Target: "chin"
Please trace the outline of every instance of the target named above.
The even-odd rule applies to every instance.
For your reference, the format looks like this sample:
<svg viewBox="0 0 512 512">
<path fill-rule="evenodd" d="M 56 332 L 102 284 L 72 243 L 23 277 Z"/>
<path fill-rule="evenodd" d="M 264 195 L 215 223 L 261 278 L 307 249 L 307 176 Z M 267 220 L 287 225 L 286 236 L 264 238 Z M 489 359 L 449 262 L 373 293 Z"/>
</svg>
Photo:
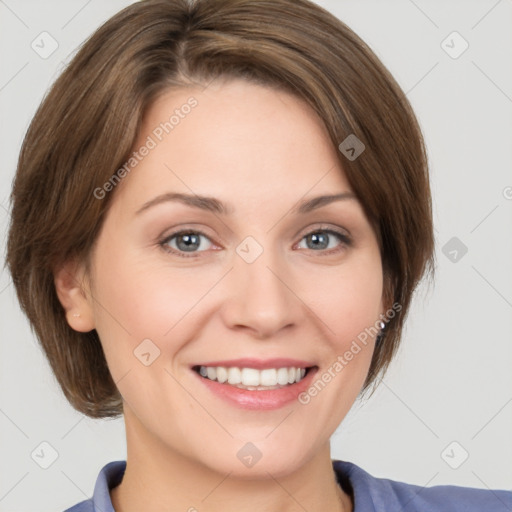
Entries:
<svg viewBox="0 0 512 512">
<path fill-rule="evenodd" d="M 222 474 L 229 474 L 231 478 L 245 480 L 262 479 L 268 479 L 270 475 L 275 478 L 282 478 L 294 472 L 306 462 L 309 457 L 303 446 L 298 448 L 294 451 L 291 447 L 277 448 L 268 443 L 266 448 L 260 443 L 241 443 L 237 440 L 235 449 L 228 449 L 217 457 L 203 462 L 208 467 L 212 470 Z"/>
</svg>

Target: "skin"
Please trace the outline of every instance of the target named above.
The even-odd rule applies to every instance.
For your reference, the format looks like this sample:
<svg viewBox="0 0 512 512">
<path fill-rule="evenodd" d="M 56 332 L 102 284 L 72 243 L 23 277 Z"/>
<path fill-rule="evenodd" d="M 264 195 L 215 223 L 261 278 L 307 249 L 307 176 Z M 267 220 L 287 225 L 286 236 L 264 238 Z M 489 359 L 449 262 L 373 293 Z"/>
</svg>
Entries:
<svg viewBox="0 0 512 512">
<path fill-rule="evenodd" d="M 366 327 L 373 326 L 385 310 L 381 256 L 375 234 L 356 197 L 334 202 L 306 214 L 290 213 L 297 201 L 325 194 L 352 192 L 321 120 L 305 103 L 287 93 L 239 80 L 216 81 L 204 90 L 195 87 L 165 92 L 146 113 L 136 148 L 141 146 L 154 129 L 193 95 L 199 104 L 115 187 L 113 201 L 92 254 L 92 275 L 86 275 L 82 266 L 70 262 L 56 272 L 55 285 L 71 328 L 84 332 L 97 329 L 110 370 L 123 398 L 127 440 L 127 468 L 122 483 L 110 492 L 116 512 L 179 510 L 220 511 L 290 511 L 353 511 L 351 499 L 335 481 L 328 440 L 354 403 L 367 375 L 374 348 L 373 338 L 307 406 L 296 402 L 274 410 L 245 410 L 229 404 L 212 394 L 190 369 L 193 364 L 220 359 L 290 357 L 312 361 L 324 373 Z M 213 196 L 235 209 L 229 216 L 208 212 L 176 202 L 164 202 L 136 215 L 143 204 L 166 191 Z M 182 228 L 202 230 L 201 246 L 190 254 L 175 237 L 167 246 L 192 258 L 166 252 L 158 241 Z M 250 265 L 235 252 L 238 245 L 250 234 L 261 246 L 264 252 Z M 161 354 L 147 367 L 132 354 L 142 340 L 150 338 Z M 315 246 L 308 235 L 322 229 L 338 229 L 351 237 L 350 245 L 328 233 L 328 248 Z M 249 441 L 261 451 L 262 458 L 249 469 L 235 455 Z"/>
</svg>

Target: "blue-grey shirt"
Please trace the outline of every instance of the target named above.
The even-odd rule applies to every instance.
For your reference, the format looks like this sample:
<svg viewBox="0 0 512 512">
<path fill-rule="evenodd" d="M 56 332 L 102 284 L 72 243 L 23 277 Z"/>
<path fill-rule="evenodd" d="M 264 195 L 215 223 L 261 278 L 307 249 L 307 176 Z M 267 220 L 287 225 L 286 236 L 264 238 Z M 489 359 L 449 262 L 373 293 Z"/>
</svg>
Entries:
<svg viewBox="0 0 512 512">
<path fill-rule="evenodd" d="M 442 485 L 427 487 L 381 478 L 374 477 L 352 462 L 333 460 L 333 467 L 339 483 L 346 492 L 353 497 L 354 512 L 512 512 L 512 490 L 492 490 L 450 485 Z M 107 464 L 102 468 L 97 479 L 92 498 L 81 502 L 64 512 L 115 512 L 110 497 L 109 490 L 121 482 L 126 466 L 126 461 L 115 461 Z"/>
</svg>

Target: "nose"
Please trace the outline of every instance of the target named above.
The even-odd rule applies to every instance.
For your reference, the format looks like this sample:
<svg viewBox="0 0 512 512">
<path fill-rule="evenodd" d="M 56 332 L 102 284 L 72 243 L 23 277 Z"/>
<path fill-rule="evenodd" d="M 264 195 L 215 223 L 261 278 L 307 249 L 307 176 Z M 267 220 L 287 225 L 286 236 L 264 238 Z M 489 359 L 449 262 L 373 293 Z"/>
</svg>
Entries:
<svg viewBox="0 0 512 512">
<path fill-rule="evenodd" d="M 276 335 L 285 328 L 290 328 L 297 323 L 301 312 L 300 301 L 293 291 L 293 279 L 290 271 L 285 262 L 281 260 L 269 249 L 265 249 L 255 261 L 249 263 L 242 257 L 235 255 L 233 268 L 228 277 L 227 288 L 227 297 L 223 304 L 222 311 L 223 322 L 230 328 L 249 332 L 253 336 L 259 339 L 266 339 Z"/>
</svg>

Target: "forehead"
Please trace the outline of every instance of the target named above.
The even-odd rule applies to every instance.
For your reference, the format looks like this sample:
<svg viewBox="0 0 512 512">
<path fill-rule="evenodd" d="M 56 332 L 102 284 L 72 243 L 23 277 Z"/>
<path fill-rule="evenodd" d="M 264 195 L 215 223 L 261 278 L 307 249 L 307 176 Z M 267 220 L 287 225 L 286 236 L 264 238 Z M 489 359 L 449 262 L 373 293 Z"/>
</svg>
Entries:
<svg viewBox="0 0 512 512">
<path fill-rule="evenodd" d="M 263 204 L 267 201 L 296 201 L 313 189 L 317 192 L 350 191 L 335 148 L 322 121 L 305 102 L 286 92 L 240 80 L 213 82 L 207 88 L 193 87 L 170 90 L 160 96 L 146 111 L 134 151 L 149 148 L 121 184 L 123 194 L 133 200 L 168 191 L 179 191 L 219 197 L 230 197 L 229 203 L 236 203 L 237 199 Z"/>
</svg>

